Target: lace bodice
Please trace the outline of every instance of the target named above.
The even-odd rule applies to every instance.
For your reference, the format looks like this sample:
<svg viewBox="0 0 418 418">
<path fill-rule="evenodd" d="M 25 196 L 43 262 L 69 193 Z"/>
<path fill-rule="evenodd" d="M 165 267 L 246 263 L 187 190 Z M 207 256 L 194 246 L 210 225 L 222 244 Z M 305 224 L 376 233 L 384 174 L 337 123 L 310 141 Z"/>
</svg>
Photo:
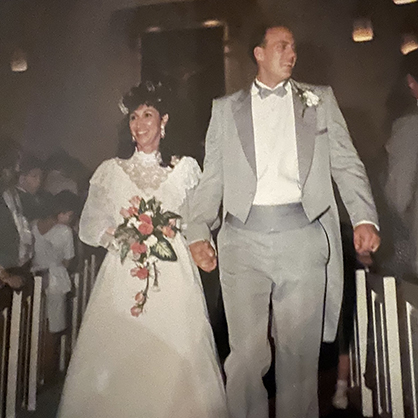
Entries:
<svg viewBox="0 0 418 418">
<path fill-rule="evenodd" d="M 131 180 L 139 189 L 151 192 L 157 190 L 163 181 L 164 182 L 167 178 L 168 174 L 172 171 L 172 167 L 165 167 L 161 166 L 162 159 L 160 153 L 158 152 L 147 154 L 141 151 L 133 153 L 135 154 L 129 160 L 119 159 L 116 160 L 118 164 L 129 177 Z"/>
<path fill-rule="evenodd" d="M 105 161 L 97 168 L 90 181 L 90 188 L 87 200 L 80 221 L 80 238 L 89 245 L 100 245 L 103 234 L 109 228 L 115 227 L 123 221 L 120 210 L 129 206 L 129 200 L 136 195 L 148 199 L 154 196 L 157 200 L 161 201 L 163 209 L 179 213 L 183 219 L 183 227 L 187 225 L 188 211 L 188 204 L 191 196 L 200 179 L 201 171 L 196 161 L 189 157 L 183 157 L 172 168 L 160 166 L 161 158 L 160 153 L 147 154 L 140 152 L 136 152 L 128 161 L 116 158 Z"/>
</svg>

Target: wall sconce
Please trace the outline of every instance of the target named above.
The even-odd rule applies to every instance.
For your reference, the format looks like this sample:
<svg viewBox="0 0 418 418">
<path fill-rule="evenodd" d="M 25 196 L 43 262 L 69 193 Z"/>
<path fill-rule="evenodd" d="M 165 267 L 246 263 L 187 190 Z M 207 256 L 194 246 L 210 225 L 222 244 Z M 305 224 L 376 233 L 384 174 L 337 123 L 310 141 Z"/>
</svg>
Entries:
<svg viewBox="0 0 418 418">
<path fill-rule="evenodd" d="M 418 41 L 417 37 L 413 34 L 404 34 L 401 46 L 401 51 L 403 55 L 405 55 L 414 50 L 418 49 Z"/>
<path fill-rule="evenodd" d="M 397 5 L 407 4 L 416 2 L 418 0 L 393 0 L 393 2 Z"/>
<path fill-rule="evenodd" d="M 223 25 L 223 22 L 219 20 L 215 19 L 210 19 L 203 22 L 202 25 L 203 26 L 207 28 L 209 28 L 218 27 Z"/>
<path fill-rule="evenodd" d="M 353 27 L 352 38 L 354 42 L 364 42 L 371 41 L 373 38 L 373 29 L 371 20 L 368 18 L 356 18 L 353 24 Z"/>
<path fill-rule="evenodd" d="M 26 58 L 26 54 L 20 49 L 16 49 L 13 54 L 10 63 L 11 70 L 14 72 L 23 72 L 27 70 L 28 66 Z"/>
</svg>

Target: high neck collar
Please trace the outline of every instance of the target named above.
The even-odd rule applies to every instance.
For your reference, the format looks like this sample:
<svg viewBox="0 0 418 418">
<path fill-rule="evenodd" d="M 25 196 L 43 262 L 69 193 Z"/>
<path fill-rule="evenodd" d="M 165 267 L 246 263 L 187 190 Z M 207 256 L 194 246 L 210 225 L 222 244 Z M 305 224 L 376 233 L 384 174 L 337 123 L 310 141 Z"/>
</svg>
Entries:
<svg viewBox="0 0 418 418">
<path fill-rule="evenodd" d="M 133 155 L 132 158 L 136 161 L 137 161 L 146 165 L 160 164 L 162 161 L 161 153 L 157 150 L 154 151 L 150 153 L 144 153 L 146 152 L 136 150 Z"/>
</svg>

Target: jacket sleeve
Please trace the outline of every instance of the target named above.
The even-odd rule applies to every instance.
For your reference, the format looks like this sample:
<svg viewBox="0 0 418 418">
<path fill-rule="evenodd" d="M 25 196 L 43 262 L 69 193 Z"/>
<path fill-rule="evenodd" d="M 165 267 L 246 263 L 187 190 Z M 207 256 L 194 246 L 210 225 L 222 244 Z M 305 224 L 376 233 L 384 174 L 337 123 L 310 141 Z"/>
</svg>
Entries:
<svg viewBox="0 0 418 418">
<path fill-rule="evenodd" d="M 194 193 L 190 203 L 190 213 L 187 231 L 187 239 L 189 243 L 195 242 L 201 240 L 210 240 L 211 236 L 210 229 L 217 219 L 223 193 L 223 175 L 222 160 L 221 143 L 223 132 L 222 107 L 223 101 L 215 100 L 212 107 L 212 114 L 206 137 L 205 154 L 203 174 L 201 180 Z"/>
<path fill-rule="evenodd" d="M 331 173 L 340 193 L 341 197 L 349 215 L 353 226 L 362 223 L 371 223 L 378 226 L 378 219 L 369 181 L 364 166 L 359 157 L 354 147 L 345 121 L 331 87 L 328 88 L 324 96 L 327 115 L 327 120 L 330 142 Z"/>
<path fill-rule="evenodd" d="M 0 237 L 1 235 L 0 244 L 0 267 L 7 268 L 19 266 L 19 235 L 11 213 L 0 194 Z"/>
</svg>

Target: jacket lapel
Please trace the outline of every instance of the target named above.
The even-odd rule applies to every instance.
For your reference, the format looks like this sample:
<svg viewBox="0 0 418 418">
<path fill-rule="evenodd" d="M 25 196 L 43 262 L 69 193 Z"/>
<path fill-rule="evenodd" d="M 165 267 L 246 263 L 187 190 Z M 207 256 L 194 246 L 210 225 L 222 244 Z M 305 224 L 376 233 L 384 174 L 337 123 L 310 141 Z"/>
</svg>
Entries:
<svg viewBox="0 0 418 418">
<path fill-rule="evenodd" d="M 251 94 L 249 89 L 242 91 L 241 94 L 232 105 L 235 122 L 244 153 L 255 175 L 256 173 L 255 147 L 254 140 L 254 135 L 251 102 Z"/>
<path fill-rule="evenodd" d="M 299 173 L 301 187 L 303 187 L 306 181 L 312 162 L 315 142 L 316 124 L 316 109 L 314 106 L 310 107 L 306 107 L 303 103 L 299 93 L 301 89 L 292 79 L 291 83 L 293 91 L 293 99 L 295 119 L 295 124 L 297 148 Z"/>
</svg>

